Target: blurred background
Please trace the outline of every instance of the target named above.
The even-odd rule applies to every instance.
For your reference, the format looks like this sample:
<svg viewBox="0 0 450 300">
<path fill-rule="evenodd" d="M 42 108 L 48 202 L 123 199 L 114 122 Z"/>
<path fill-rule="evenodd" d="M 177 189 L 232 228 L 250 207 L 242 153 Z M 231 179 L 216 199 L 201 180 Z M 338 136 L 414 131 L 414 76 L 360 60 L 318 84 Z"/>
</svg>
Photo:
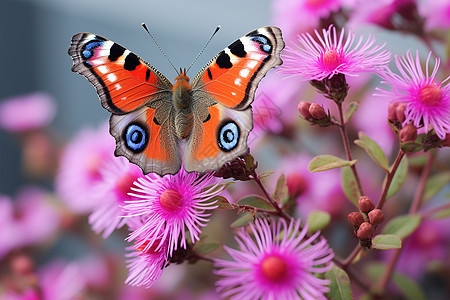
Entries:
<svg viewBox="0 0 450 300">
<path fill-rule="evenodd" d="M 0 259 L 9 263 L 0 265 L 0 284 L 7 286 L 12 269 L 17 273 L 26 272 L 30 256 L 40 272 L 40 287 L 54 294 L 45 299 L 66 299 L 60 295 L 90 295 L 89 299 L 216 299 L 210 262 L 201 262 L 200 266 L 172 265 L 164 271 L 162 279 L 151 290 L 131 289 L 123 285 L 127 272 L 124 261 L 126 229 L 113 233 L 106 241 L 89 227 L 87 212 L 70 202 L 63 203 L 54 192 L 54 180 L 59 168 L 59 158 L 67 144 L 94 139 L 103 140 L 109 115 L 101 106 L 95 90 L 85 78 L 71 71 L 72 61 L 67 52 L 72 36 L 80 32 L 91 32 L 105 37 L 134 52 L 159 70 L 172 82 L 176 73 L 140 25 L 143 21 L 176 68 L 188 67 L 203 47 L 218 24 L 221 29 L 188 74 L 191 78 L 213 57 L 236 39 L 257 28 L 268 25 L 281 26 L 287 46 L 295 43 L 297 33 L 309 32 L 333 20 L 327 16 L 337 12 L 338 17 L 345 18 L 339 25 L 345 25 L 357 33 L 372 34 L 395 55 L 418 49 L 422 58 L 426 58 L 429 50 L 423 41 L 412 33 L 364 18 L 370 12 L 377 11 L 370 6 L 417 2 L 413 0 L 386 0 L 382 1 L 350 0 L 311 1 L 301 0 L 156 1 L 66 0 L 0 0 L 0 104 L 19 99 L 7 115 L 0 114 L 0 234 Z M 326 152 L 343 156 L 338 131 L 314 127 L 298 117 L 297 103 L 301 100 L 316 102 L 328 109 L 331 102 L 320 95 L 306 82 L 282 79 L 273 71 L 261 82 L 253 107 L 255 126 L 249 141 L 261 173 L 272 168 L 278 173 L 266 181 L 271 190 L 280 174 L 301 169 L 306 181 L 310 180 L 309 192 L 300 195 L 305 215 L 314 209 L 327 210 L 335 222 L 324 233 L 337 254 L 345 256 L 356 242 L 345 216 L 353 208 L 342 193 L 339 171 L 305 176 L 307 163 L 313 156 Z M 371 73 L 350 80 L 352 88 L 349 98 L 362 102 L 349 132 L 354 140 L 361 129 L 379 143 L 392 161 L 398 149 L 396 138 L 386 123 L 388 100 L 371 97 L 380 80 Z M 449 268 L 442 270 L 431 264 L 425 267 L 438 272 L 425 276 L 418 262 L 414 277 L 424 285 L 430 299 L 445 299 Z M 384 173 L 376 168 L 361 149 L 356 147 L 355 152 L 369 194 L 378 197 Z M 434 51 L 443 59 L 442 74 L 450 74 L 445 53 L 450 17 L 441 19 L 427 18 L 427 30 L 437 30 L 433 43 Z M 223 224 L 230 224 L 236 217 L 236 212 L 219 212 L 205 230 L 221 241 L 232 242 L 231 230 L 223 231 Z M 412 170 L 402 198 L 387 208 L 391 216 L 404 212 L 412 196 L 420 167 Z M 238 185 L 227 198 L 234 201 L 256 190 L 254 186 Z M 422 239 L 415 242 L 430 249 L 438 239 L 429 242 L 427 233 L 442 225 L 430 224 L 422 230 Z M 447 230 L 444 243 L 439 239 L 438 252 L 446 257 L 446 266 L 450 265 L 448 247 L 450 234 Z M 52 208 L 39 210 L 24 199 L 51 203 Z M 325 8 L 310 11 L 298 10 L 299 2 L 319 6 L 323 4 Z M 443 150 L 443 170 L 448 170 L 449 148 Z M 14 240 L 25 232 L 26 245 L 20 240 L 5 246 L 1 242 Z M 447 0 L 431 1 L 435 7 L 450 7 Z M 430 13 L 425 1 L 418 1 L 422 13 Z M 10 218 L 27 221 L 19 226 L 8 224 Z M 428 257 L 421 257 L 421 267 L 431 261 Z M 440 202 L 448 200 L 442 191 L 437 198 Z M 77 293 L 88 285 L 89 293 Z M 35 212 L 37 217 L 28 218 L 28 212 Z M 81 150 L 94 152 L 101 149 L 90 148 Z M 52 283 L 61 290 L 49 289 Z M 379 11 L 378 17 L 382 18 L 386 12 Z M 113 139 L 106 133 L 107 144 Z M 166 292 L 177 290 L 177 296 Z M 83 283 L 73 279 L 84 277 Z M 374 255 L 376 259 L 388 259 Z"/>
</svg>

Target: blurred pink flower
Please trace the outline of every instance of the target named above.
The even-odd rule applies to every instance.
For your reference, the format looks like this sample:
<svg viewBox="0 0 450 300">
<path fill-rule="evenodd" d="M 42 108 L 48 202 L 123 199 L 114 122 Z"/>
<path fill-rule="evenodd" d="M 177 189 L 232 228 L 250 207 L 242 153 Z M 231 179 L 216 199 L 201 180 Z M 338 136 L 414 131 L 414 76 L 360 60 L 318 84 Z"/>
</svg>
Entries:
<svg viewBox="0 0 450 300">
<path fill-rule="evenodd" d="M 362 34 L 355 44 L 355 35 L 350 31 L 345 38 L 344 27 L 338 35 L 335 27 L 331 26 L 326 30 L 322 28 L 322 37 L 316 29 L 316 39 L 312 37 L 309 33 L 300 35 L 298 39 L 299 43 L 298 49 L 291 47 L 285 50 L 281 72 L 302 80 L 322 80 L 326 78 L 330 78 L 337 74 L 344 74 L 348 76 L 355 76 L 359 73 L 364 72 L 376 72 L 389 63 L 391 55 L 390 52 L 384 49 L 384 45 L 375 44 L 375 38 L 369 36 L 365 41 Z"/>
<path fill-rule="evenodd" d="M 447 0 L 434 0 L 430 1 L 418 1 L 418 8 L 420 13 L 425 19 L 425 26 L 427 30 L 442 29 L 446 29 L 450 28 L 450 2 Z"/>
<path fill-rule="evenodd" d="M 47 93 L 33 93 L 3 100 L 0 104 L 0 127 L 11 132 L 23 132 L 41 128 L 47 126 L 54 118 L 56 111 L 56 106 L 54 101 Z"/>
<path fill-rule="evenodd" d="M 392 22 L 392 17 L 396 12 L 397 8 L 394 2 L 397 0 L 380 0 L 376 1 L 365 1 L 359 5 L 355 5 L 354 10 L 350 16 L 349 25 L 352 29 L 356 29 L 362 25 L 372 24 L 388 29 L 394 29 L 395 25 Z"/>
<path fill-rule="evenodd" d="M 450 261 L 450 255 L 448 249 L 448 245 L 450 241 L 450 221 L 448 218 L 439 220 L 427 219 L 423 220 L 416 230 L 408 239 L 403 246 L 403 250 L 397 263 L 396 270 L 414 278 L 418 279 L 426 273 L 431 263 L 438 262 L 441 264 L 447 262 L 447 265 Z M 394 251 L 383 251 L 384 257 L 387 261 L 393 252 Z"/>
<path fill-rule="evenodd" d="M 279 219 L 270 226 L 267 220 L 257 219 L 254 224 L 250 224 L 251 234 L 242 227 L 235 237 L 240 249 L 236 250 L 225 246 L 225 249 L 231 257 L 232 261 L 219 259 L 215 259 L 216 274 L 222 277 L 216 283 L 218 291 L 223 298 L 236 299 L 298 299 L 299 295 L 304 299 L 326 299 L 324 294 L 328 292 L 329 280 L 321 279 L 313 275 L 327 272 L 332 267 L 331 260 L 334 254 L 323 237 L 319 237 L 320 232 L 317 232 L 310 237 L 306 239 L 307 227 L 300 229 L 300 220 L 291 221 L 288 225 L 284 219 Z"/>
<path fill-rule="evenodd" d="M 38 187 L 26 187 L 19 191 L 14 202 L 4 196 L 0 196 L 0 257 L 17 248 L 32 245 L 41 242 L 57 232 L 60 220 L 60 217 L 57 211 L 50 205 L 47 193 Z"/>
<path fill-rule="evenodd" d="M 127 240 L 136 240 L 136 247 L 141 248 L 146 251 L 157 243 L 156 252 L 168 241 L 168 255 L 172 256 L 173 251 L 179 247 L 186 248 L 185 228 L 189 231 L 190 239 L 193 243 L 199 240 L 202 227 L 206 226 L 210 215 L 209 211 L 217 207 L 211 199 L 222 191 L 223 187 L 219 186 L 220 179 L 213 177 L 213 171 L 202 176 L 194 172 L 188 173 L 182 168 L 177 174 L 162 177 L 152 173 L 138 179 L 133 188 L 134 193 L 129 194 L 136 198 L 125 202 L 124 210 L 126 217 L 138 217 L 143 219 L 143 226 L 133 231 Z"/>
<path fill-rule="evenodd" d="M 94 189 L 93 187 L 92 196 L 95 198 L 93 211 L 89 218 L 89 222 L 96 233 L 103 232 L 103 238 L 107 238 L 114 230 L 122 227 L 126 222 L 126 218 L 121 218 L 123 214 L 122 207 L 126 201 L 132 198 L 127 194 L 133 191 L 131 189 L 135 180 L 140 177 L 144 176 L 142 170 L 137 166 L 128 162 L 124 157 L 114 157 L 104 163 L 99 172 L 102 179 Z"/>
<path fill-rule="evenodd" d="M 117 159 L 113 155 L 115 147 L 114 138 L 108 133 L 108 125 L 106 124 L 96 130 L 92 129 L 85 129 L 79 132 L 66 146 L 60 159 L 59 169 L 55 179 L 55 188 L 57 193 L 70 209 L 77 213 L 89 213 L 94 209 L 96 197 L 93 193 L 97 187 L 103 180 L 100 170 L 113 159 Z"/>
<path fill-rule="evenodd" d="M 274 24 L 281 28 L 283 32 L 283 36 L 288 45 L 295 41 L 298 34 L 312 31 L 316 27 L 320 26 L 320 18 L 327 18 L 332 13 L 337 11 L 345 5 L 350 4 L 355 1 L 343 0 L 274 0 L 272 5 L 273 9 L 273 20 Z"/>
<path fill-rule="evenodd" d="M 342 190 L 340 172 L 337 170 L 329 170 L 325 172 L 321 172 L 311 173 L 308 169 L 308 164 L 312 158 L 303 154 L 298 156 L 286 156 L 280 164 L 280 169 L 285 174 L 290 196 L 296 199 L 298 216 L 307 217 L 309 213 L 315 210 L 319 210 L 327 212 L 333 216 L 337 216 L 341 215 L 344 208 L 349 203 Z M 275 181 L 279 178 L 275 174 L 271 176 L 274 181 L 272 185 L 275 185 Z"/>
<path fill-rule="evenodd" d="M 381 75 L 384 79 L 383 83 L 391 87 L 391 90 L 378 89 L 382 95 L 387 96 L 392 102 L 407 103 L 405 114 L 406 119 L 403 123 L 403 125 L 411 123 L 418 128 L 423 126 L 427 133 L 431 124 L 437 135 L 440 139 L 444 139 L 446 134 L 450 132 L 450 85 L 442 85 L 450 79 L 450 76 L 440 83 L 436 78 L 440 62 L 440 58 L 435 58 L 435 64 L 433 70 L 430 75 L 429 68 L 429 63 L 432 53 L 430 52 L 427 59 L 425 67 L 425 74 L 422 68 L 419 55 L 417 50 L 415 58 L 409 51 L 405 56 L 395 56 L 396 65 L 400 75 L 396 74 L 387 68 L 383 74 Z"/>
</svg>

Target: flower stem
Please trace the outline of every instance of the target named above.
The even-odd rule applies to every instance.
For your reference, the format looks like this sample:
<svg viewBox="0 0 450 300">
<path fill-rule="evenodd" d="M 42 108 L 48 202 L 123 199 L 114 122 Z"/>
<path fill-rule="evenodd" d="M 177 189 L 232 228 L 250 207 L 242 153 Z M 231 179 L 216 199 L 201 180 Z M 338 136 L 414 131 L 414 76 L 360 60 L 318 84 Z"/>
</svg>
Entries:
<svg viewBox="0 0 450 300">
<path fill-rule="evenodd" d="M 428 152 L 428 159 L 426 164 L 421 175 L 421 176 L 417 190 L 409 210 L 409 215 L 416 214 L 420 206 L 421 201 L 423 196 L 427 180 L 429 176 L 431 168 L 433 161 L 433 156 L 432 152 Z M 399 258 L 402 251 L 404 247 L 396 250 L 390 260 L 388 264 L 387 268 L 380 281 L 378 290 L 384 292 L 389 281 L 391 277 Z M 404 244 L 404 240 L 402 244 Z"/>
<path fill-rule="evenodd" d="M 362 248 L 360 244 L 358 242 L 358 244 L 349 255 L 342 263 L 342 269 L 346 270 L 358 254 Z"/>
<path fill-rule="evenodd" d="M 338 124 L 339 130 L 340 128 L 341 135 L 343 142 L 348 162 L 352 160 L 352 158 L 349 145 L 349 141 L 345 122 L 344 121 L 343 111 L 342 107 L 342 103 L 337 103 L 337 105 L 339 113 L 340 124 Z M 356 165 L 353 165 L 350 167 L 354 176 L 360 195 L 364 195 L 364 194 L 361 182 L 355 166 Z"/>
<path fill-rule="evenodd" d="M 387 174 L 386 183 L 384 187 L 383 191 L 377 206 L 378 209 L 382 209 L 387 197 L 387 193 L 392 182 L 394 176 L 397 170 L 399 165 L 405 154 L 406 153 L 401 150 L 400 150 L 395 161 L 393 166 L 389 173 Z"/>
<path fill-rule="evenodd" d="M 288 221 L 292 218 L 284 212 L 278 204 L 270 195 L 265 188 L 255 170 L 254 171 L 253 169 L 252 174 L 253 179 L 261 190 L 268 201 L 275 209 L 280 217 L 282 217 Z"/>
</svg>

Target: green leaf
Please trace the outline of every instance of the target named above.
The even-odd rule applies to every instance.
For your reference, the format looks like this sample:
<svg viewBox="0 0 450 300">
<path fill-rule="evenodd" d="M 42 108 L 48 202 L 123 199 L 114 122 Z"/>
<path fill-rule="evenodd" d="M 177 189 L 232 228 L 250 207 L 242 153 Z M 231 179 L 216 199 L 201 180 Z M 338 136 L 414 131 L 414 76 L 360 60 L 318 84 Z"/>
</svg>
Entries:
<svg viewBox="0 0 450 300">
<path fill-rule="evenodd" d="M 330 291 L 326 295 L 328 299 L 339 300 L 348 300 L 352 299 L 352 292 L 350 284 L 350 280 L 346 272 L 340 268 L 335 265 L 324 275 L 326 279 L 330 280 L 330 287 L 329 285 Z"/>
<path fill-rule="evenodd" d="M 274 207 L 271 205 L 264 199 L 259 196 L 256 195 L 253 195 L 245 197 L 238 201 L 237 205 L 243 205 L 250 206 L 256 208 L 267 210 L 274 210 Z"/>
<path fill-rule="evenodd" d="M 396 272 L 395 271 L 392 278 L 394 283 L 397 287 L 404 295 L 406 299 L 413 300 L 425 300 L 426 298 L 424 293 L 419 284 L 416 282 L 411 278 L 403 274 Z"/>
<path fill-rule="evenodd" d="M 396 249 L 401 248 L 401 241 L 397 236 L 390 234 L 380 234 L 376 236 L 375 236 L 372 241 L 372 248 L 379 249 L 379 250 Z"/>
<path fill-rule="evenodd" d="M 212 201 L 216 201 L 217 199 L 216 205 L 218 205 L 218 209 L 232 209 L 233 207 L 225 197 L 218 195 L 219 196 L 215 196 L 210 200 Z"/>
<path fill-rule="evenodd" d="M 350 167 L 345 167 L 341 169 L 342 187 L 345 194 L 352 204 L 353 203 L 357 208 L 358 206 L 358 201 L 361 195 L 360 195 L 356 180 Z"/>
<path fill-rule="evenodd" d="M 405 181 L 407 175 L 408 169 L 408 161 L 406 156 L 404 156 L 398 167 L 398 168 L 393 178 L 388 191 L 387 194 L 386 199 L 388 199 L 398 192 L 403 185 Z"/>
<path fill-rule="evenodd" d="M 426 184 L 423 197 L 423 204 L 427 202 L 446 186 L 446 185 L 450 183 L 450 172 L 442 172 L 444 173 L 439 173 L 429 178 Z"/>
<path fill-rule="evenodd" d="M 361 132 L 359 132 L 359 140 L 356 140 L 353 142 L 365 150 L 374 162 L 382 168 L 387 172 L 389 172 L 389 164 L 386 156 L 384 152 L 378 144 L 373 140 Z"/>
<path fill-rule="evenodd" d="M 402 143 L 401 144 L 400 146 L 404 153 L 412 153 L 417 152 L 423 149 L 423 147 L 422 143 L 419 143 L 415 141 L 410 141 Z"/>
<path fill-rule="evenodd" d="M 199 254 L 206 254 L 213 251 L 214 250 L 219 246 L 219 244 L 214 242 L 210 242 L 208 243 L 203 243 L 195 247 L 195 252 Z"/>
<path fill-rule="evenodd" d="M 271 170 L 268 170 L 264 172 L 260 175 L 259 176 L 260 179 L 263 178 L 267 177 L 274 173 L 275 173 L 275 172 Z"/>
<path fill-rule="evenodd" d="M 345 124 L 349 121 L 352 116 L 356 111 L 359 105 L 359 102 L 352 102 L 345 108 L 344 117 L 344 124 Z"/>
<path fill-rule="evenodd" d="M 450 208 L 442 210 L 441 210 L 433 215 L 433 218 L 437 219 L 441 219 L 450 217 Z"/>
<path fill-rule="evenodd" d="M 310 172 L 317 172 L 329 170 L 331 169 L 354 165 L 356 162 L 356 160 L 348 161 L 332 155 L 321 155 L 313 158 L 310 162 L 308 168 Z"/>
<path fill-rule="evenodd" d="M 404 239 L 414 232 L 414 231 L 419 225 L 421 221 L 421 215 L 403 215 L 405 216 L 400 216 L 393 219 L 383 228 L 383 233 L 388 234 L 392 234 L 396 236 L 401 239 Z"/>
<path fill-rule="evenodd" d="M 253 221 L 253 217 L 252 214 L 248 213 L 245 213 L 230 225 L 232 226 L 230 227 L 235 228 L 245 226 L 249 224 L 249 223 Z"/>
<path fill-rule="evenodd" d="M 405 299 L 414 300 L 425 300 L 426 298 L 424 293 L 419 284 L 412 279 L 405 275 L 397 272 L 393 272 L 392 277 L 392 281 L 398 289 L 405 297 Z M 379 281 L 382 277 L 385 272 L 387 267 L 385 264 L 377 263 L 370 263 L 365 269 L 366 275 L 371 279 L 375 281 Z M 377 284 L 372 284 L 375 286 Z"/>
<path fill-rule="evenodd" d="M 276 187 L 272 195 L 274 199 L 283 204 L 287 202 L 289 199 L 288 189 L 285 176 L 283 173 L 279 178 L 277 182 Z"/>
<path fill-rule="evenodd" d="M 423 167 L 426 163 L 428 159 L 428 155 L 426 154 L 418 154 L 420 155 L 409 156 L 408 159 L 408 163 L 410 167 Z"/>
<path fill-rule="evenodd" d="M 326 227 L 329 223 L 331 219 L 331 217 L 329 213 L 322 211 L 314 210 L 316 211 L 313 211 L 309 214 L 307 223 L 308 225 L 308 233 L 311 234 Z"/>
</svg>

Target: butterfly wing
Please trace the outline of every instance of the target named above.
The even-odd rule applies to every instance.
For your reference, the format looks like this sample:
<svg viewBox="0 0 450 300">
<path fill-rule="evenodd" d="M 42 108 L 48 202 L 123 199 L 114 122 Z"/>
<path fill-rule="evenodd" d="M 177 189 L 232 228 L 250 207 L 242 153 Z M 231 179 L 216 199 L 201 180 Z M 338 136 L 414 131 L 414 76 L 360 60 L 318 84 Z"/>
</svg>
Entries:
<svg viewBox="0 0 450 300">
<path fill-rule="evenodd" d="M 194 171 L 203 172 L 207 170 L 217 170 L 226 162 L 246 153 L 247 149 L 247 137 L 253 126 L 253 121 L 251 107 L 258 84 L 270 69 L 282 64 L 280 54 L 285 45 L 279 27 L 264 27 L 251 32 L 234 42 L 222 51 L 201 70 L 194 79 L 192 85 L 192 101 L 194 116 L 193 132 L 188 138 L 184 156 L 184 166 L 187 171 Z"/>
<path fill-rule="evenodd" d="M 110 132 L 115 137 L 116 143 L 115 156 L 126 156 L 131 162 L 137 164 L 145 173 L 156 172 L 162 175 L 168 173 L 176 173 L 181 165 L 181 157 L 177 138 L 173 135 L 172 98 L 172 85 L 160 72 L 133 53 L 118 44 L 100 36 L 89 33 L 80 33 L 73 36 L 71 45 L 68 51 L 73 60 L 72 70 L 86 77 L 96 89 L 103 107 L 113 114 L 110 119 Z"/>
</svg>

